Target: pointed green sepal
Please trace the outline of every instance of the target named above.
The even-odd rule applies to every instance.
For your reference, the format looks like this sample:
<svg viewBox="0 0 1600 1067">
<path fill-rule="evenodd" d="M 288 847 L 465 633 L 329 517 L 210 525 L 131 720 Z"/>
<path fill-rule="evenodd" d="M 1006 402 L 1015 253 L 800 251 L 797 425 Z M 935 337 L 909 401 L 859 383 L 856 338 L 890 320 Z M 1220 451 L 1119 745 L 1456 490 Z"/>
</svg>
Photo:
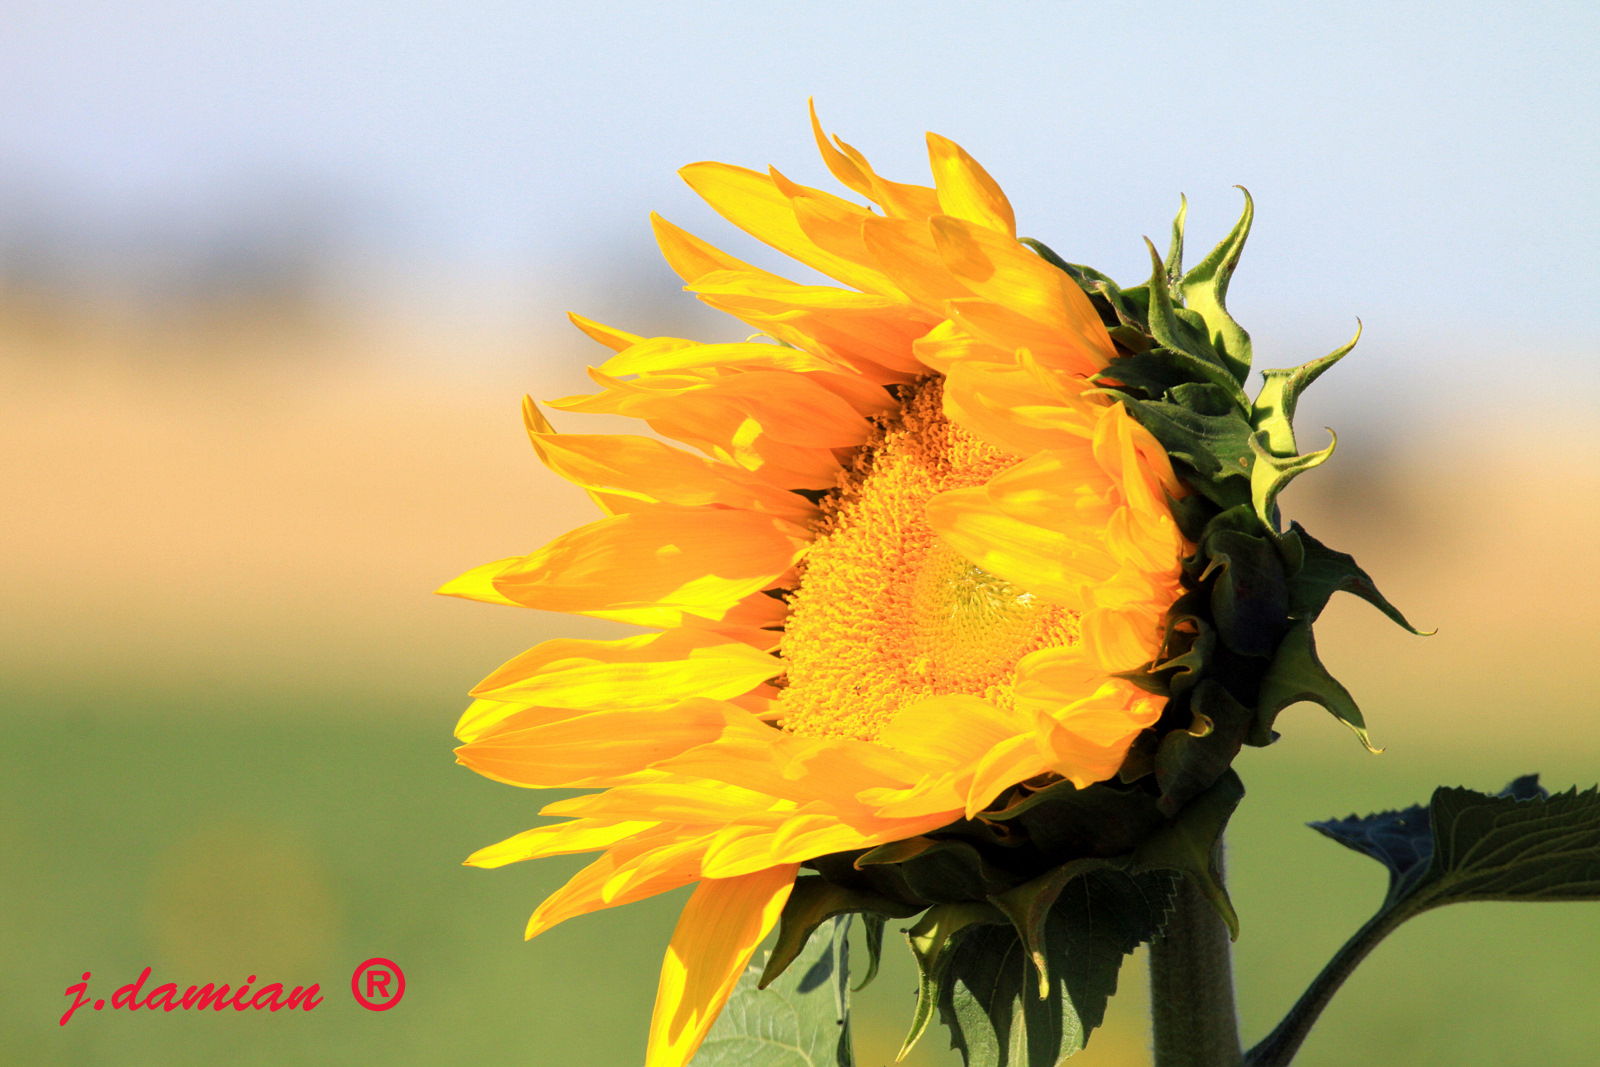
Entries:
<svg viewBox="0 0 1600 1067">
<path fill-rule="evenodd" d="M 1042 1000 L 1049 996 L 1050 978 L 1047 957 L 1046 920 L 1061 892 L 1068 882 L 1089 872 L 1111 866 L 1110 861 L 1092 857 L 1068 862 L 1002 895 L 990 898 L 990 902 L 1002 911 L 1011 922 L 1038 976 L 1038 997 Z"/>
<path fill-rule="evenodd" d="M 916 1006 L 911 1027 L 896 1058 L 896 1062 L 903 1060 L 910 1052 L 926 1030 L 938 1002 L 945 993 L 944 982 L 957 938 L 973 926 L 994 923 L 1005 924 L 1009 921 L 1001 911 L 988 903 L 969 901 L 931 907 L 919 922 L 905 932 L 919 970 L 919 984 Z"/>
<path fill-rule="evenodd" d="M 1168 818 L 1177 817 L 1196 796 L 1209 789 L 1224 774 L 1255 727 L 1256 715 L 1213 678 L 1199 682 L 1190 703 L 1192 721 L 1188 729 L 1173 729 L 1163 738 L 1155 755 L 1154 770 L 1161 793 L 1157 807 Z"/>
<path fill-rule="evenodd" d="M 1179 287 L 1183 274 L 1184 239 L 1187 208 L 1186 196 L 1180 193 L 1180 207 L 1174 219 L 1168 254 L 1164 262 L 1165 271 L 1169 292 L 1176 294 L 1181 301 L 1181 291 Z"/>
<path fill-rule="evenodd" d="M 1294 368 L 1263 370 L 1264 383 L 1253 404 L 1252 422 L 1256 429 L 1267 434 L 1265 445 L 1274 455 L 1288 457 L 1297 453 L 1292 424 L 1301 392 L 1353 349 L 1361 337 L 1360 319 L 1355 336 L 1346 344 L 1328 355 Z"/>
<path fill-rule="evenodd" d="M 1243 392 L 1239 381 L 1211 347 L 1210 341 L 1191 325 L 1190 318 L 1199 321 L 1198 314 L 1180 316 L 1174 306 L 1167 282 L 1165 264 L 1151 241 L 1146 241 L 1152 264 L 1152 275 L 1148 287 L 1150 298 L 1148 324 L 1151 335 L 1166 351 L 1167 357 L 1197 380 L 1216 385 L 1247 415 L 1250 410 L 1250 402 Z"/>
<path fill-rule="evenodd" d="M 1253 202 L 1248 191 L 1239 186 L 1245 197 L 1244 211 L 1233 229 L 1204 260 L 1184 276 L 1178 286 L 1188 307 L 1199 315 L 1209 330 L 1209 344 L 1219 355 L 1237 382 L 1242 385 L 1248 378 L 1252 357 L 1249 335 L 1225 309 L 1226 292 L 1249 233 L 1253 219 Z"/>
<path fill-rule="evenodd" d="M 1334 593 L 1340 591 L 1352 593 L 1371 604 L 1402 628 L 1420 636 L 1431 636 L 1435 631 L 1419 631 L 1384 597 L 1368 574 L 1356 563 L 1352 556 L 1329 548 L 1316 539 L 1295 521 L 1290 528 L 1304 546 L 1304 565 L 1290 581 L 1290 612 L 1295 618 L 1313 621 L 1319 616 Z"/>
<path fill-rule="evenodd" d="M 959 840 L 938 840 L 920 836 L 888 843 L 871 850 L 854 861 L 856 868 L 864 870 L 876 866 L 892 866 L 902 878 L 910 891 L 922 900 L 938 903 L 978 900 L 1009 890 L 1022 879 L 988 863 L 974 846 Z"/>
<path fill-rule="evenodd" d="M 1185 481 L 1222 509 L 1250 501 L 1252 470 L 1255 454 L 1251 446 L 1252 428 L 1219 387 L 1190 383 L 1168 391 L 1172 400 L 1155 401 L 1124 398 L 1129 411 L 1158 441 L 1170 456 L 1194 471 Z"/>
<path fill-rule="evenodd" d="M 780 916 L 777 938 L 756 988 L 764 989 L 800 955 L 814 931 L 827 920 L 843 914 L 862 913 L 879 917 L 908 918 L 922 910 L 920 906 L 902 904 L 870 891 L 844 888 L 829 882 L 820 876 L 798 877 Z"/>
<path fill-rule="evenodd" d="M 1211 614 L 1222 642 L 1239 655 L 1262 658 L 1271 656 L 1287 626 L 1289 595 L 1284 563 L 1278 550 L 1268 538 L 1232 529 L 1219 529 L 1207 537 L 1202 549 L 1209 560 L 1202 579 L 1215 572 L 1211 595 Z"/>
<path fill-rule="evenodd" d="M 858 992 L 866 988 L 877 976 L 881 962 L 884 937 L 887 919 L 884 914 L 867 912 L 861 915 L 864 939 L 868 955 L 868 966 L 865 974 L 857 985 L 852 988 L 852 992 Z"/>
<path fill-rule="evenodd" d="M 1002 810 L 982 812 L 982 820 L 1018 827 L 1026 833 L 1028 841 L 1046 857 L 1074 858 L 1089 855 L 1119 855 L 1130 851 L 1164 821 L 1155 799 L 1142 789 L 1123 789 L 1103 781 L 1077 790 L 1070 781 L 1060 781 L 1030 794 Z"/>
<path fill-rule="evenodd" d="M 1287 457 L 1276 456 L 1267 447 L 1264 430 L 1248 438 L 1256 459 L 1251 469 L 1251 495 L 1256 514 L 1268 531 L 1276 535 L 1279 531 L 1276 501 L 1279 494 L 1294 478 L 1326 461 L 1337 447 L 1337 435 L 1330 429 L 1331 444 L 1317 452 Z"/>
<path fill-rule="evenodd" d="M 1239 934 L 1239 919 L 1223 882 L 1217 863 L 1218 844 L 1229 820 L 1245 794 L 1243 783 L 1232 769 L 1228 769 L 1203 793 L 1189 801 L 1176 818 L 1140 845 L 1134 854 L 1130 870 L 1179 870 L 1188 878 L 1216 910 L 1229 929 L 1230 939 L 1237 941 Z"/>
<path fill-rule="evenodd" d="M 1250 743 L 1260 745 L 1270 743 L 1271 727 L 1277 715 L 1288 706 L 1301 701 L 1308 701 L 1321 705 L 1349 727 L 1368 750 L 1375 753 L 1382 751 L 1371 744 L 1360 709 L 1347 689 L 1329 674 L 1318 658 L 1310 620 L 1299 620 L 1289 631 L 1281 643 L 1261 684 L 1259 702 Z"/>
</svg>

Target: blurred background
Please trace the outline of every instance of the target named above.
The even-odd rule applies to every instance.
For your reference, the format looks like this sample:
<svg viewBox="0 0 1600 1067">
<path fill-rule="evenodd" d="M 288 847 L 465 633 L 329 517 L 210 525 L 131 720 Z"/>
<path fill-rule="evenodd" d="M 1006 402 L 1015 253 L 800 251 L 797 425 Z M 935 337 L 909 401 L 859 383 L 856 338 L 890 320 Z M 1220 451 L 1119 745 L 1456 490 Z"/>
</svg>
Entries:
<svg viewBox="0 0 1600 1067">
<path fill-rule="evenodd" d="M 450 731 L 470 685 L 504 659 L 547 636 L 608 636 L 622 627 L 432 597 L 429 590 L 473 564 L 527 551 L 590 516 L 582 496 L 539 469 L 519 426 L 518 400 L 584 391 L 583 365 L 605 355 L 564 323 L 568 308 L 638 333 L 741 340 L 749 330 L 683 295 L 648 240 L 649 209 L 767 267 L 789 269 L 699 204 L 672 171 L 699 158 L 779 167 L 796 180 L 832 187 L 811 146 L 804 101 L 892 178 L 925 182 L 924 129 L 962 142 L 1009 191 L 1025 232 L 1131 283 L 1148 271 L 1141 234 L 1163 242 L 1180 192 L 1189 194 L 1191 243 L 1204 251 L 1237 217 L 1240 183 L 1257 197 L 1257 227 L 1229 297 L 1264 366 L 1298 363 L 1339 346 L 1363 318 L 1363 343 L 1301 406 L 1305 441 L 1339 429 L 1338 456 L 1291 491 L 1286 510 L 1362 562 L 1432 639 L 1411 638 L 1352 598 L 1326 615 L 1323 657 L 1363 702 L 1381 757 L 1309 705 L 1284 714 L 1280 744 L 1241 758 L 1250 795 L 1231 831 L 1231 878 L 1245 926 L 1236 957 L 1246 1041 L 1261 1037 L 1384 891 L 1380 869 L 1303 828 L 1304 820 L 1420 802 L 1440 782 L 1492 789 L 1529 770 L 1557 789 L 1600 781 L 1593 671 L 1600 444 L 1596 175 L 1600 175 L 1600 16 L 1584 3 L 906 3 L 139 3 L 5 0 L 0 9 L 0 469 L 5 502 L 0 723 L 0 1062 L 31 1065 L 471 1063 L 579 1067 L 640 1062 L 657 967 L 683 893 L 575 921 L 524 945 L 525 917 L 581 860 L 466 870 L 467 853 L 527 827 L 546 796 L 494 784 L 452 764 Z M 1335 1001 L 1298 1061 L 1310 1064 L 1591 1064 L 1600 1031 L 1600 905 L 1468 905 L 1424 916 L 1383 945 Z M 311 1016 L 85 1013 L 56 1025 L 83 970 L 102 997 L 148 965 L 159 982 L 321 981 L 328 1001 Z M 913 999 L 904 950 L 857 1004 L 862 1067 L 890 1062 Z M 1147 1064 L 1142 965 L 1136 958 L 1083 1065 Z M 371 955 L 403 965 L 408 995 L 393 1012 L 367 1013 L 348 997 L 348 974 Z M 954 1064 L 934 1031 L 908 1064 Z"/>
</svg>

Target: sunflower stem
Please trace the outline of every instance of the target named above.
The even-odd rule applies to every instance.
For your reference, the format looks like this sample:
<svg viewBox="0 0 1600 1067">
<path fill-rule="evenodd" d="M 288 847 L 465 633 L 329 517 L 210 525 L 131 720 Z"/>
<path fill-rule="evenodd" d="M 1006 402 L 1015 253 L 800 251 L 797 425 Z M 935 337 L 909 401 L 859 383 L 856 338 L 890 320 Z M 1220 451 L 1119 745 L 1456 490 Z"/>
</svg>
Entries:
<svg viewBox="0 0 1600 1067">
<path fill-rule="evenodd" d="M 1215 909 L 1187 878 L 1179 886 L 1174 911 L 1150 950 L 1151 1008 L 1155 1067 L 1238 1067 L 1243 1062 L 1235 1005 L 1231 963 L 1231 947 L 1227 927 Z M 1221 873 L 1221 845 L 1218 841 L 1217 870 Z"/>
</svg>

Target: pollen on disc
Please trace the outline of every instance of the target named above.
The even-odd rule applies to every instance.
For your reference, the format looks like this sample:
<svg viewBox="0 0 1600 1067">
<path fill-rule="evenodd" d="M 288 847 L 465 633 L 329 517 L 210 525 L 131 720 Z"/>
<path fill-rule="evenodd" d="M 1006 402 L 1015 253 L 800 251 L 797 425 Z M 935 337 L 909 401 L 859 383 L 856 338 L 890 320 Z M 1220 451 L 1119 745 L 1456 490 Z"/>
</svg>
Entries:
<svg viewBox="0 0 1600 1067">
<path fill-rule="evenodd" d="M 928 378 L 910 390 L 898 414 L 887 418 L 847 466 L 840 486 L 824 500 L 815 540 L 803 563 L 781 646 L 788 669 L 776 707 L 783 728 L 799 734 L 873 740 L 899 711 L 933 695 L 965 694 L 1008 703 L 1016 663 L 1028 652 L 1078 641 L 1076 615 L 1044 602 L 973 565 L 941 541 L 926 521 L 926 503 L 939 492 L 982 484 L 1021 458 L 986 445 L 943 415 L 941 378 Z"/>
</svg>

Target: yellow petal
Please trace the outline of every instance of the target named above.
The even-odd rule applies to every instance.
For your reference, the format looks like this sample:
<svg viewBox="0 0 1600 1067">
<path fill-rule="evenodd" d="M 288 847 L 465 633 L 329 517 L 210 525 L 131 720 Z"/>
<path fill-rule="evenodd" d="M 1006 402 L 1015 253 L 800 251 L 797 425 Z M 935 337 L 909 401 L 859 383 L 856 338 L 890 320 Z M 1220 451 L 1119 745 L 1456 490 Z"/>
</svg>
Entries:
<svg viewBox="0 0 1600 1067">
<path fill-rule="evenodd" d="M 617 843 L 657 828 L 656 822 L 626 821 L 607 824 L 578 820 L 533 828 L 476 851 L 465 861 L 465 865 L 486 868 L 494 868 L 531 859 L 606 849 Z"/>
<path fill-rule="evenodd" d="M 964 359 L 952 363 L 948 369 L 943 394 L 944 411 L 949 418 L 993 446 L 1024 456 L 1049 449 L 1079 446 L 1094 435 L 1099 409 L 1086 401 L 1068 405 L 1042 395 L 1037 378 L 1027 370 L 1014 364 Z"/>
<path fill-rule="evenodd" d="M 529 788 L 563 788 L 647 768 L 654 763 L 714 738 L 720 731 L 723 716 L 709 701 L 689 700 L 667 710 L 597 711 L 534 727 L 496 730 L 456 749 L 457 761 L 477 772 L 498 781 Z"/>
<path fill-rule="evenodd" d="M 702 162 L 681 168 L 679 174 L 711 207 L 730 222 L 785 254 L 839 281 L 864 291 L 892 295 L 897 291 L 878 270 L 819 248 L 805 233 L 797 222 L 791 201 L 766 174 L 722 163 Z"/>
<path fill-rule="evenodd" d="M 546 805 L 539 814 L 610 820 L 644 820 L 688 825 L 716 830 L 732 822 L 761 817 L 765 813 L 793 812 L 797 806 L 754 791 L 713 781 L 699 780 L 678 774 L 671 774 L 662 780 L 612 788 L 600 793 L 573 797 Z"/>
<path fill-rule="evenodd" d="M 506 663 L 472 689 L 472 696 L 556 707 L 592 709 L 661 709 L 696 696 L 720 700 L 741 695 L 785 670 L 781 661 L 744 643 L 726 640 L 709 631 L 675 629 L 661 633 L 607 641 L 557 639 L 546 641 Z"/>
<path fill-rule="evenodd" d="M 785 280 L 728 254 L 669 222 L 656 213 L 651 213 L 651 222 L 658 245 L 671 268 L 687 283 L 692 284 L 705 275 L 713 272 L 730 271 L 780 282 Z"/>
<path fill-rule="evenodd" d="M 624 415 L 645 419 L 654 431 L 758 474 L 763 480 L 786 489 L 832 489 L 839 470 L 838 459 L 831 449 L 854 447 L 870 437 L 872 426 L 851 403 L 807 375 L 781 371 L 741 370 L 715 378 L 691 372 L 654 374 L 626 382 L 592 369 L 589 374 L 606 388 L 600 393 L 552 401 L 550 406 L 565 410 Z"/>
<path fill-rule="evenodd" d="M 570 321 L 586 334 L 600 343 L 616 351 L 620 351 L 643 341 L 642 337 L 604 325 L 569 311 L 568 316 Z"/>
<path fill-rule="evenodd" d="M 983 299 L 1033 321 L 1058 334 L 1061 341 L 1098 370 L 1108 365 L 1117 352 L 1097 312 L 1079 286 L 1064 272 L 1040 258 L 1013 239 L 988 228 L 948 216 L 938 216 L 930 221 L 934 241 L 948 269 Z"/>
<path fill-rule="evenodd" d="M 792 566 L 801 548 L 776 520 L 748 512 L 726 509 L 678 508 L 658 504 L 649 510 L 608 517 L 563 535 L 523 559 L 502 569 L 494 578 L 494 588 L 508 600 L 528 607 L 587 615 L 666 629 L 680 624 L 686 613 L 713 620 L 720 619 L 744 597 L 763 590 Z"/>
<path fill-rule="evenodd" d="M 509 557 L 473 569 L 448 582 L 434 592 L 438 594 L 489 603 L 513 606 L 521 606 L 518 602 L 507 597 L 493 586 L 494 579 L 505 570 L 520 563 L 526 557 Z"/>
<path fill-rule="evenodd" d="M 789 282 L 759 283 L 725 272 L 705 276 L 693 286 L 703 303 L 737 317 L 778 340 L 826 357 L 839 367 L 851 369 L 859 378 L 860 384 L 877 386 L 904 383 L 923 371 L 911 347 L 928 327 L 903 306 L 883 298 L 846 290 L 799 286 Z M 812 294 L 820 291 L 832 294 L 826 304 Z M 859 298 L 847 303 L 844 297 Z"/>
<path fill-rule="evenodd" d="M 1057 603 L 1080 610 L 1085 604 L 1086 590 L 1116 577 L 1121 566 L 1104 541 L 1103 527 L 1115 510 L 1108 482 L 1086 449 L 1044 451 L 994 477 L 986 486 L 948 491 L 933 498 L 928 505 L 928 521 L 941 538 L 978 567 Z"/>
<path fill-rule="evenodd" d="M 863 240 L 880 269 L 916 305 L 943 318 L 945 301 L 952 298 L 972 296 L 972 292 L 949 270 L 935 245 L 926 220 L 888 219 L 871 218 L 863 222 Z"/>
<path fill-rule="evenodd" d="M 464 742 L 473 740 L 485 730 L 508 717 L 526 709 L 526 705 L 519 702 L 506 702 L 477 699 L 460 716 L 453 735 Z"/>
<path fill-rule="evenodd" d="M 624 375 L 688 369 L 746 367 L 793 371 L 829 371 L 841 369 L 838 364 L 810 353 L 779 345 L 750 343 L 712 344 L 664 344 L 657 346 L 648 341 L 618 354 L 601 366 L 601 370 L 610 375 Z M 659 338 L 663 342 L 677 342 L 676 338 Z"/>
<path fill-rule="evenodd" d="M 582 870 L 537 907 L 526 926 L 525 938 L 529 939 L 570 918 L 608 908 L 626 905 L 700 880 L 701 860 L 711 834 L 685 838 L 681 827 L 667 826 L 616 845 Z"/>
<path fill-rule="evenodd" d="M 813 104 L 811 111 L 813 131 L 820 151 L 831 172 L 847 187 L 872 200 L 891 216 L 921 220 L 939 212 L 937 195 L 933 189 L 923 186 L 891 182 L 877 175 L 860 152 L 836 137 L 831 142 L 823 132 Z"/>
<path fill-rule="evenodd" d="M 525 400 L 524 411 L 531 441 L 546 467 L 574 484 L 640 501 L 692 506 L 713 504 L 770 514 L 803 525 L 817 517 L 817 508 L 805 498 L 772 485 L 743 469 L 676 449 L 656 439 L 630 435 L 581 435 L 552 433 L 530 398 Z"/>
<path fill-rule="evenodd" d="M 1016 234 L 1015 216 L 1011 205 L 997 183 L 973 158 L 955 143 L 939 135 L 929 132 L 927 138 L 930 160 L 942 213 L 972 222 L 1014 238 Z"/>
<path fill-rule="evenodd" d="M 798 865 L 785 864 L 737 878 L 704 880 L 697 888 L 682 913 L 665 958 L 651 1025 L 645 1067 L 687 1067 L 759 944 L 774 927 L 792 889 Z"/>
</svg>

